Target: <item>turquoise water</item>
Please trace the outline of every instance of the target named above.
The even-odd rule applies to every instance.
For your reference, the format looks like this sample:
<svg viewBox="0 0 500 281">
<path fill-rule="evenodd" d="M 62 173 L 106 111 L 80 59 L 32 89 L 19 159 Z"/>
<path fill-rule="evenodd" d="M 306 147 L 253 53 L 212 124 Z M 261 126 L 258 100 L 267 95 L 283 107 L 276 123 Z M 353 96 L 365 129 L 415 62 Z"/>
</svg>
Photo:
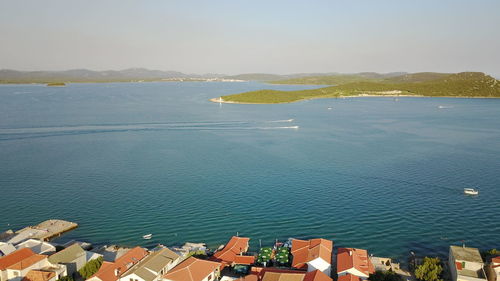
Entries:
<svg viewBox="0 0 500 281">
<path fill-rule="evenodd" d="M 302 89 L 308 86 L 267 85 L 255 83 L 152 83 L 72 84 L 64 88 L 53 88 L 37 85 L 0 85 L 0 175 L 1 203 L 0 230 L 35 224 L 50 217 L 77 221 L 81 226 L 60 239 L 80 239 L 98 244 L 153 245 L 160 243 L 172 245 L 187 241 L 205 242 L 212 246 L 223 243 L 236 233 L 251 237 L 251 246 L 256 247 L 260 238 L 263 244 L 272 244 L 274 239 L 323 237 L 333 239 L 336 245 L 366 248 L 374 254 L 403 258 L 411 250 L 417 253 L 446 255 L 449 244 L 461 244 L 487 249 L 500 245 L 500 99 L 402 98 L 397 102 L 390 98 L 325 99 L 278 105 L 243 105 L 210 103 L 207 99 L 232 93 L 265 88 L 284 89 Z M 481 194 L 475 198 L 462 195 L 463 187 L 478 187 Z M 140 237 L 147 233 L 154 233 L 154 239 L 147 241 Z"/>
</svg>

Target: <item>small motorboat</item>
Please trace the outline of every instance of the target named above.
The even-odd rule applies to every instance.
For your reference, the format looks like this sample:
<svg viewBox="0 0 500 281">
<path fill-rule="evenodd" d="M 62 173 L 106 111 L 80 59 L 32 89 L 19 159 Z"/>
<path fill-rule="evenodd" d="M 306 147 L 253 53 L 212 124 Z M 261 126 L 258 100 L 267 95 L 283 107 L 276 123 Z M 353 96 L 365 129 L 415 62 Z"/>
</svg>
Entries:
<svg viewBox="0 0 500 281">
<path fill-rule="evenodd" d="M 479 191 L 475 189 L 471 188 L 464 188 L 464 194 L 469 195 L 478 195 Z"/>
<path fill-rule="evenodd" d="M 147 234 L 142 236 L 144 240 L 145 239 L 148 240 L 152 238 L 152 234 Z"/>
</svg>

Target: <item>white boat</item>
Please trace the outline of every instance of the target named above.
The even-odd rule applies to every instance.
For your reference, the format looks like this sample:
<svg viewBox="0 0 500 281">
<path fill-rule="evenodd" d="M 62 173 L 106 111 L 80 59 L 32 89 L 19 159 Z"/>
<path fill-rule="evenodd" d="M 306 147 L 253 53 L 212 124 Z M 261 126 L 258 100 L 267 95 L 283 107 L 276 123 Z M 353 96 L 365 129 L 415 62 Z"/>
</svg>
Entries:
<svg viewBox="0 0 500 281">
<path fill-rule="evenodd" d="M 152 238 L 152 234 L 147 234 L 142 236 L 144 240 L 145 239 L 148 240 Z"/>
<path fill-rule="evenodd" d="M 475 189 L 471 188 L 464 188 L 464 194 L 471 195 L 478 195 L 479 191 Z"/>
</svg>

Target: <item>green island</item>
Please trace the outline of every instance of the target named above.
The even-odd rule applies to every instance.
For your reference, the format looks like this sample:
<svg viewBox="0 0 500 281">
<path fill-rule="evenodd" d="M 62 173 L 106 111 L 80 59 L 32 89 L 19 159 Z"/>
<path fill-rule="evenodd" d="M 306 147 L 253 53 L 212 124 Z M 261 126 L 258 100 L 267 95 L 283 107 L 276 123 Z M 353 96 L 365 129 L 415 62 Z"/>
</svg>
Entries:
<svg viewBox="0 0 500 281">
<path fill-rule="evenodd" d="M 388 96 L 392 97 L 405 96 L 440 97 L 496 98 L 500 98 L 500 82 L 494 78 L 481 72 L 464 72 L 452 74 L 426 72 L 387 77 L 372 75 L 341 75 L 304 77 L 270 82 L 274 84 L 299 84 L 322 85 L 335 85 L 316 89 L 292 91 L 261 90 L 229 95 L 211 99 L 213 102 L 236 103 L 265 104 L 286 103 L 319 98 L 333 98 L 367 96 Z"/>
<path fill-rule="evenodd" d="M 66 86 L 66 84 L 62 82 L 55 82 L 51 83 L 47 83 L 47 86 L 50 87 L 59 87 Z"/>
</svg>

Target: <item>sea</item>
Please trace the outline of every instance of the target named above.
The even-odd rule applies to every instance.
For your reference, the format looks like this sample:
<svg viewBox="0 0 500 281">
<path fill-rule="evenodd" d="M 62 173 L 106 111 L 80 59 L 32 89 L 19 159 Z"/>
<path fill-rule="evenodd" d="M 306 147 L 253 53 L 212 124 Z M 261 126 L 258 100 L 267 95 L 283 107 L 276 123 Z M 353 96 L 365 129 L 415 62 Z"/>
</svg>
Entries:
<svg viewBox="0 0 500 281">
<path fill-rule="evenodd" d="M 42 85 L 1 85 L 0 91 L 0 231 L 20 228 L 54 218 L 77 222 L 79 227 L 54 241 L 80 240 L 99 245 L 116 245 L 153 247 L 158 244 L 172 246 L 190 242 L 203 242 L 214 249 L 234 235 L 249 237 L 252 250 L 291 238 L 307 239 L 320 237 L 333 240 L 335 246 L 364 248 L 376 256 L 386 256 L 405 261 L 409 254 L 447 256 L 450 245 L 464 245 L 483 249 L 500 248 L 500 99 L 430 98 L 408 97 L 371 97 L 308 100 L 294 103 L 265 105 L 212 103 L 210 98 L 247 91 L 263 89 L 295 90 L 319 87 L 302 85 L 274 85 L 255 82 L 152 82 L 148 83 L 94 83 L 69 84 L 65 87 L 49 87 Z M 465 196 L 463 188 L 478 188 L 479 196 Z M 153 233 L 152 240 L 143 240 L 142 235 Z"/>
</svg>

